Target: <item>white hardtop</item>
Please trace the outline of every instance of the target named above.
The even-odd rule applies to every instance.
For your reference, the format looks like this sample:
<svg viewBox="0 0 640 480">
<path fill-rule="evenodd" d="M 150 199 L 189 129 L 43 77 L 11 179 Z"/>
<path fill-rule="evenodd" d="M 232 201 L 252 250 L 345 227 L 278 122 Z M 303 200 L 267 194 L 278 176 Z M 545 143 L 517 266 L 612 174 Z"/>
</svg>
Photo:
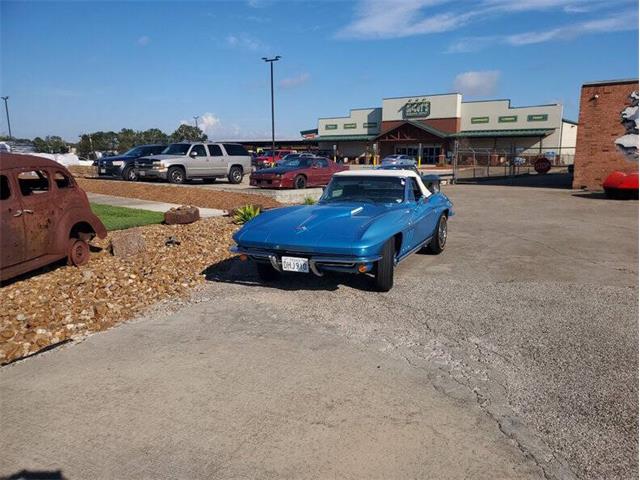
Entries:
<svg viewBox="0 0 640 480">
<path fill-rule="evenodd" d="M 359 170 L 348 170 L 335 173 L 333 177 L 353 176 L 364 177 L 387 177 L 406 178 L 411 177 L 415 179 L 419 186 L 424 196 L 427 197 L 431 195 L 431 193 L 423 183 L 421 177 L 415 171 L 409 170 L 392 170 L 363 169 Z"/>
</svg>

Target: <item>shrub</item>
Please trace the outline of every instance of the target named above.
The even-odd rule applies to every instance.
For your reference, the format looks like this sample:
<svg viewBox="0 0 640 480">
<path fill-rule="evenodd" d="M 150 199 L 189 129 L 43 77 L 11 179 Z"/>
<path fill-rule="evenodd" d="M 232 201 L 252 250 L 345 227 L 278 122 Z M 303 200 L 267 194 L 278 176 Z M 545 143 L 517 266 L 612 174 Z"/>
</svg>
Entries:
<svg viewBox="0 0 640 480">
<path fill-rule="evenodd" d="M 317 203 L 317 201 L 310 197 L 306 197 L 303 201 L 303 204 L 306 205 L 313 205 Z"/>
<path fill-rule="evenodd" d="M 252 205 L 246 205 L 236 209 L 233 214 L 233 219 L 234 223 L 239 224 L 243 224 L 254 218 L 260 214 L 261 210 L 260 206 Z"/>
</svg>

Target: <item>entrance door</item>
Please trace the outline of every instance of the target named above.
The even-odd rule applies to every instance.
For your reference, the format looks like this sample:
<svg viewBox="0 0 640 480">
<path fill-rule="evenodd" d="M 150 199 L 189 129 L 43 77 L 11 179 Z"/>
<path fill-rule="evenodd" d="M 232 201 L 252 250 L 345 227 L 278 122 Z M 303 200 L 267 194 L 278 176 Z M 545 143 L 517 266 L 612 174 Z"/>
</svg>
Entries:
<svg viewBox="0 0 640 480">
<path fill-rule="evenodd" d="M 437 164 L 439 156 L 441 152 L 441 146 L 427 145 L 429 146 L 423 146 L 422 163 L 431 164 Z"/>
<path fill-rule="evenodd" d="M 395 153 L 398 154 L 407 155 L 412 157 L 416 160 L 417 160 L 419 151 L 419 146 L 417 145 L 399 145 L 395 147 Z"/>
<path fill-rule="evenodd" d="M 6 174 L 0 175 L 0 217 L 2 228 L 2 235 L 0 235 L 0 268 L 5 268 L 19 263 L 25 260 L 25 254 L 24 221 L 20 197 L 20 195 L 12 181 L 13 172 L 10 169 Z"/>
</svg>

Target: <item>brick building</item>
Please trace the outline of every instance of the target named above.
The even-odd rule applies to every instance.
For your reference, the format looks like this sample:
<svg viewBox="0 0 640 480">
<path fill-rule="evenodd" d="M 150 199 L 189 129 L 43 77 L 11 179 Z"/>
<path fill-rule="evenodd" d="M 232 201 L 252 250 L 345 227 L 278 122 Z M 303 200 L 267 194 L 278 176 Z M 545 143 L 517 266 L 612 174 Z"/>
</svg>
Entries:
<svg viewBox="0 0 640 480">
<path fill-rule="evenodd" d="M 581 90 L 579 119 L 574 166 L 574 176 L 573 187 L 594 190 L 601 190 L 603 181 L 613 170 L 638 170 L 638 79 L 591 82 L 584 84 Z"/>
</svg>

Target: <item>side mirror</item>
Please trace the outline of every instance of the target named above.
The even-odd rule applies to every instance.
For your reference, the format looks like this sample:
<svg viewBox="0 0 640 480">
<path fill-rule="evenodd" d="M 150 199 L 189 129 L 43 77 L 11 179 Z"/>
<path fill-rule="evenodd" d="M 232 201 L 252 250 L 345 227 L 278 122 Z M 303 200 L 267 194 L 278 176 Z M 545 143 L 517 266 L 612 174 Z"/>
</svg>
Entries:
<svg viewBox="0 0 640 480">
<path fill-rule="evenodd" d="M 198 153 L 195 151 L 191 151 L 189 154 L 190 157 L 194 158 L 198 156 Z"/>
</svg>

